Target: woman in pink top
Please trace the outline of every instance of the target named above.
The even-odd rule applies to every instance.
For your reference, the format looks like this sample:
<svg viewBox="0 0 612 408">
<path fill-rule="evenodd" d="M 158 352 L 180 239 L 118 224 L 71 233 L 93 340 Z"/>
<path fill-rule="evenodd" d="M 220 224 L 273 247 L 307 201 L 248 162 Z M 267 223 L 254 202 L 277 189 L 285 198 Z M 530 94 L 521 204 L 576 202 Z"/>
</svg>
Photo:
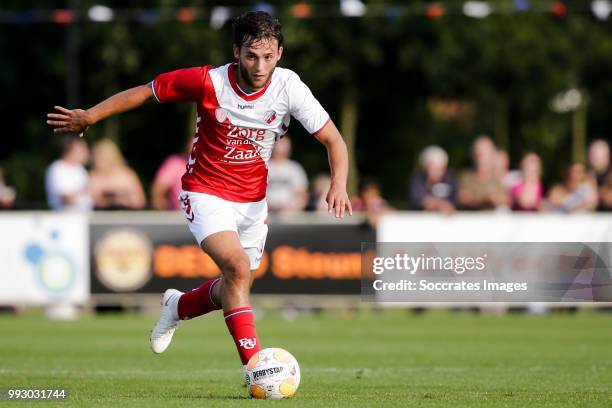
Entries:
<svg viewBox="0 0 612 408">
<path fill-rule="evenodd" d="M 181 191 L 181 176 L 185 173 L 187 164 L 187 156 L 179 154 L 175 154 L 166 158 L 156 173 L 152 189 L 152 205 L 154 209 L 161 210 L 180 210 L 180 204 L 178 197 Z"/>
<path fill-rule="evenodd" d="M 181 208 L 178 198 L 182 189 L 181 179 L 186 170 L 190 153 L 192 148 L 192 138 L 188 138 L 184 147 L 184 151 L 167 157 L 157 171 L 154 180 L 151 191 L 152 203 L 153 208 L 159 210 L 180 210 Z"/>
<path fill-rule="evenodd" d="M 520 181 L 513 186 L 511 190 L 512 210 L 517 211 L 539 211 L 541 206 L 544 195 L 543 186 L 541 180 L 541 161 L 538 155 L 534 153 L 527 153 L 523 158 L 520 165 L 521 175 Z"/>
</svg>

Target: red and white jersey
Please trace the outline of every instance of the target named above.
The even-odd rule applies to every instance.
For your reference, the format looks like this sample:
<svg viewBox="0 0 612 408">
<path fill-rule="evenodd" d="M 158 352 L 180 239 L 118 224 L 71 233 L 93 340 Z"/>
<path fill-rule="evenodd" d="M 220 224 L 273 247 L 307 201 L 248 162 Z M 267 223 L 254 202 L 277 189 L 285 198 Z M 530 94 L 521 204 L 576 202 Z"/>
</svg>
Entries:
<svg viewBox="0 0 612 408">
<path fill-rule="evenodd" d="M 197 104 L 197 125 L 192 151 L 186 171 L 182 178 L 183 190 L 211 194 L 233 202 L 255 202 L 265 198 L 267 183 L 267 166 L 275 141 L 287 131 L 291 116 L 295 117 L 309 133 L 315 134 L 327 124 L 329 116 L 307 87 L 293 71 L 277 67 L 268 83 L 258 92 L 246 95 L 236 83 L 236 64 L 229 64 L 219 67 L 204 66 L 177 70 L 159 75 L 151 84 L 155 96 L 159 102 L 192 101 Z"/>
</svg>

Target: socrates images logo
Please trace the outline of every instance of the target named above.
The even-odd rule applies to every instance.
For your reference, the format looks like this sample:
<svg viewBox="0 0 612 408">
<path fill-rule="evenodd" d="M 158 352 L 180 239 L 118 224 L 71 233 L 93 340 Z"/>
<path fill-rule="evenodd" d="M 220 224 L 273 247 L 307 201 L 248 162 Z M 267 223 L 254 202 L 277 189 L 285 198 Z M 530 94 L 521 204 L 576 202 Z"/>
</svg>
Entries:
<svg viewBox="0 0 612 408">
<path fill-rule="evenodd" d="M 36 242 L 31 242 L 25 248 L 24 254 L 26 259 L 31 266 L 33 270 L 35 280 L 40 288 L 53 295 L 63 295 L 71 289 L 76 279 L 76 274 L 75 263 L 71 256 L 60 248 L 48 245 L 43 246 Z M 51 233 L 51 238 L 54 242 L 59 240 L 59 234 L 56 230 Z"/>
</svg>

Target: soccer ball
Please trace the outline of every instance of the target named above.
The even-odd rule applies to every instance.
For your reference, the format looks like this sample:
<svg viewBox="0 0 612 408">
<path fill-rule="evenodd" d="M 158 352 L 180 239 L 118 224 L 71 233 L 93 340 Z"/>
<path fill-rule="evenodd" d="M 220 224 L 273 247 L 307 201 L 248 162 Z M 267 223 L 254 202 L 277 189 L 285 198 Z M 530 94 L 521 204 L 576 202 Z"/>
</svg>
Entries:
<svg viewBox="0 0 612 408">
<path fill-rule="evenodd" d="M 300 383 L 300 369 L 297 361 L 290 353 L 283 349 L 279 348 L 268 348 L 261 350 L 250 358 L 246 368 L 246 380 L 249 393 L 251 397 L 261 399 L 279 399 L 292 397 L 296 392 Z"/>
</svg>

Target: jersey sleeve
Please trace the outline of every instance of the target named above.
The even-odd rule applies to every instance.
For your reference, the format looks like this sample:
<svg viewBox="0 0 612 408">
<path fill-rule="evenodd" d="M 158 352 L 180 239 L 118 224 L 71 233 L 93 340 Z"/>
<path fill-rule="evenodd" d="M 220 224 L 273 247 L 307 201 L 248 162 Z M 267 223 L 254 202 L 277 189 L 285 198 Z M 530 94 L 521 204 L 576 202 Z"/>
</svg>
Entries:
<svg viewBox="0 0 612 408">
<path fill-rule="evenodd" d="M 151 83 L 155 98 L 160 102 L 201 101 L 204 95 L 205 83 L 206 77 L 209 67 L 205 66 L 203 67 L 197 67 L 181 69 L 164 73 L 157 76 Z"/>
<path fill-rule="evenodd" d="M 300 79 L 297 75 L 294 75 L 288 86 L 290 112 L 292 116 L 296 118 L 309 133 L 316 134 L 325 126 L 330 119 L 329 115 L 314 96 L 310 90 Z"/>
</svg>

